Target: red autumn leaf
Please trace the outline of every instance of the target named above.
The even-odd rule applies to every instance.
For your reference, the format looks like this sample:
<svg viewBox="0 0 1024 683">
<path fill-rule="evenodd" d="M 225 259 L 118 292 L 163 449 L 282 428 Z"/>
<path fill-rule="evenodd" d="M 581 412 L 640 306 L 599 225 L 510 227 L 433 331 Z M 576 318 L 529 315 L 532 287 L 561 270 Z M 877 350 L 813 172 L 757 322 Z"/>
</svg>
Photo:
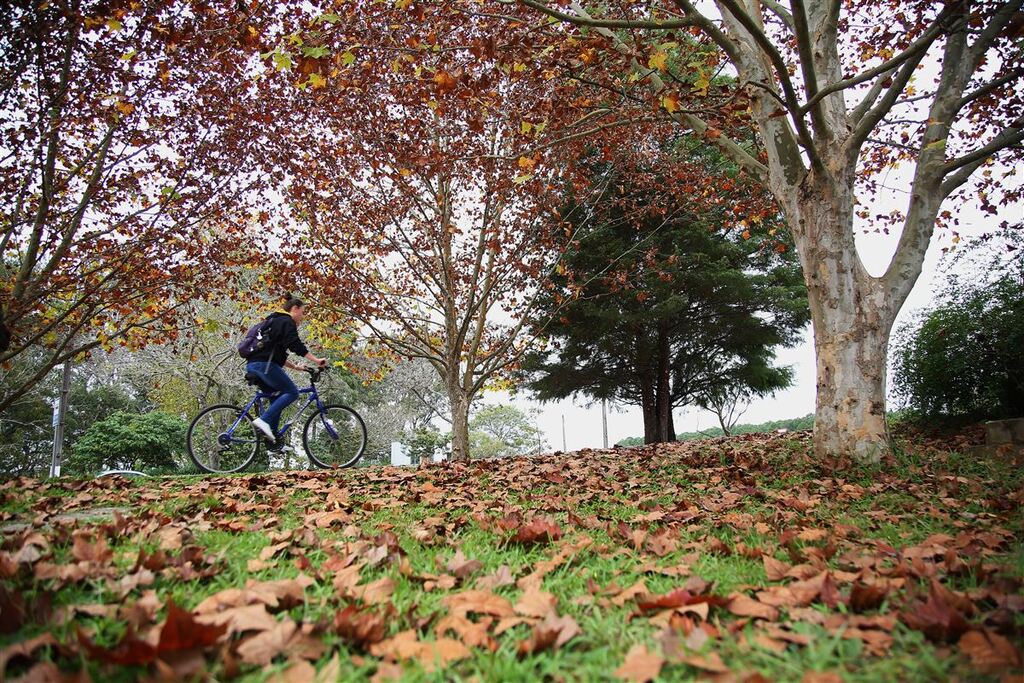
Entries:
<svg viewBox="0 0 1024 683">
<path fill-rule="evenodd" d="M 336 633 L 346 642 L 361 650 L 365 650 L 372 644 L 383 640 L 386 630 L 386 623 L 383 615 L 367 610 L 363 610 L 353 605 L 349 605 L 335 615 L 333 626 Z"/>
<path fill-rule="evenodd" d="M 520 527 L 516 532 L 508 541 L 525 545 L 549 543 L 559 540 L 562 535 L 562 531 L 560 527 L 550 520 L 538 517 L 533 519 L 528 523 Z"/>
<path fill-rule="evenodd" d="M 969 627 L 964 615 L 952 605 L 945 592 L 937 590 L 937 586 L 941 587 L 937 582 L 933 582 L 927 600 L 914 600 L 905 606 L 899 617 L 908 627 L 922 632 L 931 640 L 941 643 L 948 643 L 957 640 Z"/>
<path fill-rule="evenodd" d="M 684 588 L 680 588 L 663 595 L 646 594 L 638 596 L 636 600 L 637 605 L 641 612 L 676 608 L 703 603 L 707 603 L 711 606 L 726 606 L 730 600 L 714 595 L 695 595 Z"/>
<path fill-rule="evenodd" d="M 852 587 L 849 599 L 849 604 L 852 611 L 859 613 L 875 609 L 881 606 L 885 599 L 888 592 L 885 587 L 873 584 L 866 584 L 862 582 L 857 582 Z"/>
<path fill-rule="evenodd" d="M 181 609 L 172 601 L 168 601 L 167 607 L 168 611 L 167 619 L 161 629 L 157 649 L 160 654 L 213 646 L 227 630 L 227 624 L 206 624 L 197 622 L 189 612 Z"/>
</svg>

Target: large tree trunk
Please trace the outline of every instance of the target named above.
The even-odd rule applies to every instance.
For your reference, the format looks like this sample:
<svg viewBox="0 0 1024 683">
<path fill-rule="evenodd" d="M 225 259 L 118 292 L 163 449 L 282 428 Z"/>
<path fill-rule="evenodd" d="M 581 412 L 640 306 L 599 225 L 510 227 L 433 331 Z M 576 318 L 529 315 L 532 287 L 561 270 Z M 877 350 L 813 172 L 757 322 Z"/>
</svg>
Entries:
<svg viewBox="0 0 1024 683">
<path fill-rule="evenodd" d="M 468 423 L 469 419 L 469 399 L 461 389 L 449 387 L 449 398 L 451 403 L 452 423 L 451 460 L 455 462 L 467 462 L 470 456 Z"/>
<path fill-rule="evenodd" d="M 853 177 L 845 184 L 842 178 L 814 185 L 811 176 L 794 212 L 799 216 L 794 234 L 802 262 L 812 316 L 817 366 L 816 404 L 813 449 L 817 457 L 852 456 L 861 461 L 877 461 L 890 451 L 885 412 L 887 350 L 891 329 L 902 299 L 885 290 L 883 280 L 871 276 L 864 268 L 856 249 L 853 230 Z"/>
</svg>

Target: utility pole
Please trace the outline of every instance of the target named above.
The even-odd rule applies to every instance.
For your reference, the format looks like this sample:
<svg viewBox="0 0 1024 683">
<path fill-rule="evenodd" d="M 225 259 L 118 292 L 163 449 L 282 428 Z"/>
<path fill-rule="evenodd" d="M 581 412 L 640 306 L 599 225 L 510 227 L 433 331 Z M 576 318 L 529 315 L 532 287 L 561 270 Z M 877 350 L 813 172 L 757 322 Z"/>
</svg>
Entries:
<svg viewBox="0 0 1024 683">
<path fill-rule="evenodd" d="M 566 432 L 565 425 L 565 418 L 564 413 L 561 416 L 562 424 L 562 428 L 563 452 L 567 452 Z"/>
<path fill-rule="evenodd" d="M 71 374 L 71 362 L 69 358 L 63 365 L 61 389 L 53 420 L 54 430 L 54 436 L 52 460 L 50 473 L 50 477 L 59 477 L 61 474 L 62 456 L 68 397 L 70 392 Z"/>
<path fill-rule="evenodd" d="M 609 446 L 608 435 L 607 410 L 607 399 L 602 399 L 602 411 L 603 433 L 603 446 L 606 450 Z"/>
</svg>

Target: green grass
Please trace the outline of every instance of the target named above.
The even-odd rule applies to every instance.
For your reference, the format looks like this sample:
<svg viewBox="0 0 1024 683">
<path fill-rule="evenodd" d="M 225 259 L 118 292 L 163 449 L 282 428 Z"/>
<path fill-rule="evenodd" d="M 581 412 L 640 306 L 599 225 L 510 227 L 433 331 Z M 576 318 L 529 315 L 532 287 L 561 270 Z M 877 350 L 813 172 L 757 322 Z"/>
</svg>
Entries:
<svg viewBox="0 0 1024 683">
<path fill-rule="evenodd" d="M 0 510 L 14 521 L 29 521 L 41 510 L 63 511 L 84 493 L 88 495 L 76 508 L 107 506 L 125 508 L 130 530 L 109 538 L 114 578 L 129 572 L 139 549 L 156 550 L 145 531 L 161 516 L 185 523 L 193 532 L 192 543 L 217 559 L 219 570 L 210 578 L 186 581 L 168 573 L 125 597 L 128 604 L 151 588 L 160 598 L 191 610 L 208 596 L 248 582 L 293 578 L 300 573 L 293 556 L 283 550 L 273 567 L 250 573 L 248 566 L 270 542 L 270 533 L 301 528 L 307 515 L 342 501 L 364 539 L 388 530 L 396 535 L 413 574 L 440 573 L 457 550 L 483 564 L 479 577 L 507 564 L 518 579 L 561 549 L 561 543 L 524 546 L 506 542 L 503 534 L 480 523 L 511 511 L 553 517 L 566 533 L 564 544 L 588 535 L 593 544 L 543 578 L 542 589 L 556 596 L 558 614 L 575 618 L 582 633 L 560 649 L 519 657 L 516 649 L 532 630 L 527 623 L 496 637 L 497 651 L 470 647 L 471 657 L 430 673 L 414 662 L 403 663 L 403 681 L 483 680 L 611 680 L 632 645 L 639 643 L 657 651 L 659 628 L 635 614 L 632 601 L 620 607 L 590 593 L 591 586 L 627 588 L 642 579 L 652 593 L 666 593 L 683 585 L 688 578 L 643 572 L 646 564 L 672 568 L 684 563 L 719 596 L 770 586 L 758 552 L 792 563 L 791 554 L 838 543 L 826 567 L 842 571 L 844 552 L 869 553 L 877 541 L 904 549 L 934 535 L 1007 528 L 1018 539 L 1024 530 L 1019 509 L 1000 505 L 1000 495 L 1020 488 L 1023 476 L 1015 467 L 906 444 L 887 465 L 855 467 L 839 472 L 803 464 L 805 443 L 786 438 L 738 444 L 732 449 L 693 443 L 657 457 L 644 452 L 491 463 L 466 468 L 436 467 L 400 475 L 394 470 L 363 469 L 337 475 L 290 473 L 218 478 L 188 477 L 100 484 L 37 483 L 4 491 Z M 714 607 L 709 620 L 722 634 L 707 644 L 739 678 L 755 671 L 772 681 L 800 681 L 807 672 L 839 672 L 846 681 L 989 680 L 953 648 L 934 643 L 900 623 L 892 630 L 892 648 L 882 657 L 867 653 L 862 642 L 806 621 L 790 619 L 784 608 L 780 621 L 812 639 L 778 653 L 755 642 L 758 628 Z M 362 569 L 363 584 L 386 576 L 395 580 L 389 636 L 409 627 L 411 618 L 431 618 L 420 637 L 433 639 L 433 623 L 445 613 L 444 596 L 473 586 L 474 577 L 452 591 L 425 591 L 421 581 L 403 574 L 396 562 Z M 23 574 L 3 580 L 4 589 L 21 592 L 31 601 L 50 594 L 56 608 L 87 604 L 119 604 L 121 599 L 102 577 L 62 586 Z M 74 650 L 78 628 L 89 633 L 96 643 L 113 647 L 126 631 L 117 619 L 81 616 L 64 623 L 28 623 L 0 639 L 1 647 L 47 631 Z M 296 623 L 327 624 L 346 603 L 325 573 L 306 592 L 304 603 L 286 612 Z M 976 589 L 997 576 L 1024 577 L 1024 549 L 1012 542 L 985 559 L 999 569 L 981 578 L 973 572 L 939 577 L 954 590 Z M 379 660 L 356 651 L 329 629 L 320 636 L 327 648 L 319 668 L 338 652 L 344 680 L 369 679 Z M 295 546 L 310 564 L 305 573 L 315 576 L 322 564 L 351 538 L 342 525 L 316 530 L 313 546 Z M 627 543 L 616 530 L 620 522 L 651 533 L 669 527 L 678 547 L 661 557 Z M 94 680 L 129 681 L 144 675 L 144 668 L 116 669 L 81 657 L 44 650 L 42 657 L 57 656 L 65 670 L 85 666 Z M 51 541 L 51 555 L 45 561 L 61 564 L 71 561 L 71 527 L 44 523 L 37 528 Z M 782 543 L 783 534 L 804 529 L 833 529 L 838 523 L 854 529 L 850 537 Z M 455 526 L 432 544 L 417 542 L 412 530 L 431 517 Z M 670 514 L 681 500 L 697 515 L 682 522 L 635 520 L 657 509 Z M 702 671 L 684 663 L 667 663 L 658 680 L 697 681 Z M 906 590 L 891 594 L 880 612 L 895 614 L 923 584 L 911 576 Z M 280 659 L 265 669 L 243 666 L 237 681 L 267 681 L 287 666 Z M 803 492 L 820 498 L 809 510 L 797 510 L 777 501 Z M 568 523 L 570 511 L 583 520 L 596 515 L 603 528 L 579 528 Z M 207 664 L 215 680 L 226 673 L 222 659 L 211 650 Z M 110 520 L 74 522 L 73 528 L 101 530 Z M 514 603 L 522 591 L 514 585 L 494 590 Z M 5 535 L 4 551 L 16 552 L 19 535 Z M 426 483 L 444 494 L 434 500 Z M 26 670 L 15 662 L 7 674 Z M 268 529 L 252 528 L 273 519 Z M 314 489 L 296 487 L 313 480 Z M 548 481 L 553 473 L 567 481 Z"/>
</svg>

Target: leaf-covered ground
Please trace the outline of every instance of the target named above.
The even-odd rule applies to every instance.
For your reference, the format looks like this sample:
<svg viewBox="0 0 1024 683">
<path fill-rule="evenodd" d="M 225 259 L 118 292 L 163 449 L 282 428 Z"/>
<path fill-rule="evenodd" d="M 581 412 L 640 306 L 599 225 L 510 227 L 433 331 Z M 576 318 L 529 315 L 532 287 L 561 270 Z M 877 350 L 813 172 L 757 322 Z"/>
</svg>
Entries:
<svg viewBox="0 0 1024 683">
<path fill-rule="evenodd" d="M 416 469 L 368 468 L 339 473 L 302 471 L 239 476 L 50 482 L 14 480 L 1 483 L 0 680 L 233 680 L 256 681 L 417 680 L 616 680 L 861 681 L 1010 680 L 1020 675 L 1023 626 L 1022 476 L 1018 468 L 960 454 L 966 442 L 918 439 L 885 466 L 852 469 L 807 462 L 808 435 L 764 436 Z"/>
</svg>

